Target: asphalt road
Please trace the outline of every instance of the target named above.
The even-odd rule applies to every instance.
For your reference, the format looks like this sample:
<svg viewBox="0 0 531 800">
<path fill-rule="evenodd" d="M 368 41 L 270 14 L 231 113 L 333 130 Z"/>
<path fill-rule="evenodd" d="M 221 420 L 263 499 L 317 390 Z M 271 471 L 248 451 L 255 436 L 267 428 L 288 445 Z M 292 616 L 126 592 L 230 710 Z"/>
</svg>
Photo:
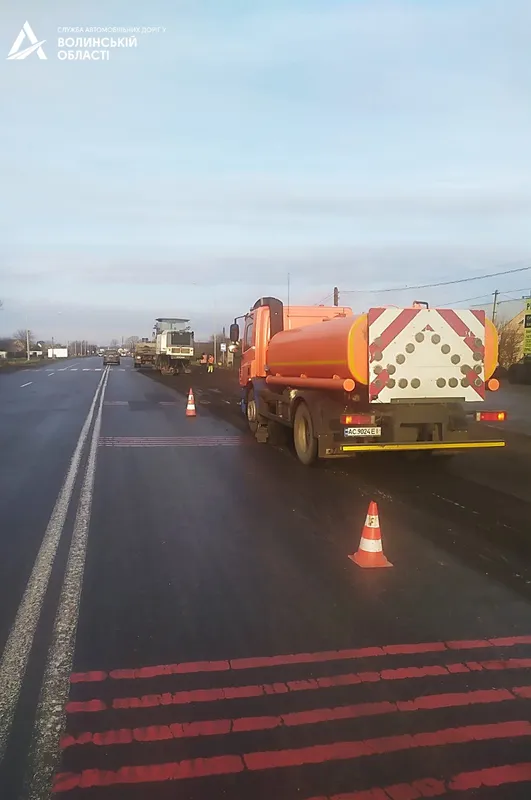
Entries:
<svg viewBox="0 0 531 800">
<path fill-rule="evenodd" d="M 54 774 L 55 794 L 68 800 L 248 798 L 386 800 L 455 795 L 466 798 L 528 798 L 531 784 L 530 734 L 531 600 L 529 565 L 530 500 L 501 480 L 497 490 L 489 485 L 496 465 L 484 456 L 474 475 L 400 462 L 331 463 L 311 471 L 297 465 L 288 447 L 259 446 L 247 435 L 230 398 L 202 392 L 196 418 L 185 417 L 185 383 L 179 379 L 161 382 L 134 371 L 127 360 L 105 372 L 99 359 L 86 359 L 65 369 L 0 376 L 0 647 L 4 652 L 0 666 L 0 796 L 9 800 L 45 799 Z M 346 557 L 357 548 L 369 500 L 378 502 L 386 555 L 394 565 L 391 569 L 361 570 Z M 506 470 L 518 455 L 528 469 L 527 449 L 504 452 Z"/>
</svg>

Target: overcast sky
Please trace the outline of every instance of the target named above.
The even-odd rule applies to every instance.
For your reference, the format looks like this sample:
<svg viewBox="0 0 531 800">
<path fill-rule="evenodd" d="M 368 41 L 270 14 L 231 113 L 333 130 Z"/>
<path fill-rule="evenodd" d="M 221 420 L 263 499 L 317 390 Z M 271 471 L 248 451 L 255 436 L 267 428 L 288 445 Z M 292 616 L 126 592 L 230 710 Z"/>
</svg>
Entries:
<svg viewBox="0 0 531 800">
<path fill-rule="evenodd" d="M 103 343 L 114 337 L 150 334 L 155 316 L 189 316 L 198 335 L 208 335 L 268 293 L 287 299 L 287 274 L 291 274 L 291 302 L 318 303 L 337 285 L 341 290 L 374 289 L 456 279 L 531 264 L 531 3 L 527 0 L 252 0 L 49 0 L 4 0 L 0 12 L 0 98 L 0 212 L 0 336 L 28 324 L 41 338 L 87 338 Z M 165 26 L 166 32 L 139 35 L 137 48 L 113 48 L 108 62 L 58 60 L 58 26 Z M 531 272 L 421 292 L 430 303 L 483 302 L 496 287 L 518 298 L 531 284 Z M 26 18 L 43 44 L 46 59 L 5 60 Z M 340 295 L 359 311 L 377 303 L 410 303 L 420 292 Z"/>
</svg>

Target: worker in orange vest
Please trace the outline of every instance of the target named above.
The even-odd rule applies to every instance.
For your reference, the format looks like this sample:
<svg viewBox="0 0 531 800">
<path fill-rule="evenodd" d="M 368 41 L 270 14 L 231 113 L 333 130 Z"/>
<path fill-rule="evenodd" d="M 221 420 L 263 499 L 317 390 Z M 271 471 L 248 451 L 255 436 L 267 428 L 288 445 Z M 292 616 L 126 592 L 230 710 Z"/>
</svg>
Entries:
<svg viewBox="0 0 531 800">
<path fill-rule="evenodd" d="M 215 356 L 211 355 L 208 358 L 208 366 L 207 370 L 209 374 L 214 372 L 214 357 Z"/>
</svg>

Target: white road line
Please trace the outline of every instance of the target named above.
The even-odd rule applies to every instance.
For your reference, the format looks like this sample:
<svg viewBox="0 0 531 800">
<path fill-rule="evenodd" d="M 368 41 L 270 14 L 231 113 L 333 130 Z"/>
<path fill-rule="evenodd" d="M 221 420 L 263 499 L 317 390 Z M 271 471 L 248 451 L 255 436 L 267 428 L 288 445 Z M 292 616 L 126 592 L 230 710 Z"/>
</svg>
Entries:
<svg viewBox="0 0 531 800">
<path fill-rule="evenodd" d="M 90 368 L 83 368 L 83 371 L 90 371 Z"/>
<path fill-rule="evenodd" d="M 54 372 L 50 372 L 49 375 L 50 376 L 54 375 L 55 373 Z"/>
<path fill-rule="evenodd" d="M 102 396 L 101 391 L 105 378 L 104 374 L 95 392 L 90 409 L 84 423 L 64 481 L 58 496 L 37 556 L 0 661 L 0 763 L 3 758 L 19 696 L 50 576 L 65 522 L 85 443 L 94 417 L 98 396 Z"/>
<path fill-rule="evenodd" d="M 32 384 L 32 382 L 28 382 L 24 384 L 22 384 L 20 388 L 23 388 Z"/>
<path fill-rule="evenodd" d="M 78 368 L 70 368 L 70 371 L 78 371 Z"/>
<path fill-rule="evenodd" d="M 26 784 L 28 788 L 26 795 L 27 800 L 42 800 L 49 797 L 54 772 L 60 756 L 60 741 L 66 717 L 65 707 L 69 694 L 81 595 L 86 556 L 98 448 L 105 391 L 109 375 L 107 370 L 103 376 L 103 383 L 98 404 L 98 409 L 91 439 L 90 449 L 76 515 L 70 549 L 43 680 L 36 716 Z"/>
<path fill-rule="evenodd" d="M 95 371 L 101 371 L 102 368 L 95 368 Z"/>
</svg>

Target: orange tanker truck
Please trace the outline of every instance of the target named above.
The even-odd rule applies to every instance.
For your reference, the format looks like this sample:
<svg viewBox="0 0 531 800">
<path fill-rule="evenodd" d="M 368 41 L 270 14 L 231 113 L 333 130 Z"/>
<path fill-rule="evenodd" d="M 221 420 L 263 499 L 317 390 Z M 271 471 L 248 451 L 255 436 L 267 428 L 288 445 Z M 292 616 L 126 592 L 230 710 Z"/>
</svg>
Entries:
<svg viewBox="0 0 531 800">
<path fill-rule="evenodd" d="M 293 430 L 295 452 L 302 463 L 309 466 L 319 458 L 346 457 L 370 451 L 443 451 L 449 454 L 462 449 L 504 447 L 505 441 L 484 436 L 474 439 L 469 435 L 472 421 L 501 422 L 507 417 L 504 411 L 477 411 L 476 405 L 484 401 L 486 389 L 494 391 L 500 385 L 492 376 L 498 363 L 498 335 L 495 327 L 482 311 L 429 308 L 427 303 L 415 301 L 410 308 L 378 307 L 356 316 L 349 307 L 287 306 L 274 297 L 259 298 L 247 315 L 236 318 L 230 330 L 231 341 L 242 343 L 242 359 L 239 376 L 242 393 L 242 409 L 258 441 L 269 441 L 281 425 Z M 241 337 L 238 319 L 244 319 Z"/>
</svg>

